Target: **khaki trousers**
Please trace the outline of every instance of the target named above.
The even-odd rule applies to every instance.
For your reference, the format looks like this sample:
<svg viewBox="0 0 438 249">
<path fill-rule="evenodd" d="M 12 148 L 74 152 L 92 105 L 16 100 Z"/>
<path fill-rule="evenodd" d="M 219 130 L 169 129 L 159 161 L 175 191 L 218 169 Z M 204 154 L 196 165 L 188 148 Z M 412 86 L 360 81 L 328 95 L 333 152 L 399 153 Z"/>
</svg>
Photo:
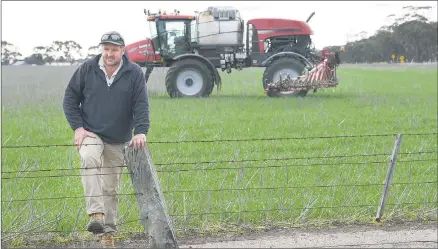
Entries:
<svg viewBox="0 0 438 249">
<path fill-rule="evenodd" d="M 84 189 L 86 202 L 86 210 L 89 215 L 95 213 L 103 213 L 105 216 L 105 233 L 113 233 L 117 231 L 117 218 L 118 206 L 117 189 L 120 183 L 121 174 L 125 165 L 124 160 L 124 144 L 108 144 L 103 142 L 97 135 L 93 133 L 97 138 L 86 137 L 83 142 L 79 152 L 81 159 L 81 169 L 82 181 Z"/>
</svg>

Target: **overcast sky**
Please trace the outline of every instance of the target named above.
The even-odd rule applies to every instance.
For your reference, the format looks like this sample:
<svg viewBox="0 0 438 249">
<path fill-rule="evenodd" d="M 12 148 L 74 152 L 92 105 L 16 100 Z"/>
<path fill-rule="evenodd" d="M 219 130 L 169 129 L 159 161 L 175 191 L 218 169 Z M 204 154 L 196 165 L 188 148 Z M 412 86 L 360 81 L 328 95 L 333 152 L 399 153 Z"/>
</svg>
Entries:
<svg viewBox="0 0 438 249">
<path fill-rule="evenodd" d="M 192 14 L 196 10 L 203 10 L 210 6 L 233 6 L 239 9 L 244 20 L 262 17 L 287 18 L 305 21 L 312 11 L 316 12 L 309 24 L 314 32 L 313 40 L 317 48 L 333 45 L 341 45 L 352 39 L 352 35 L 364 31 L 371 34 L 390 21 L 387 16 L 394 13 L 398 16 L 403 14 L 402 7 L 407 5 L 420 6 L 433 6 L 432 10 L 422 13 L 432 20 L 437 20 L 437 1 L 405 1 L 395 2 L 391 1 L 349 2 L 309 1 L 305 2 L 287 1 L 276 2 L 248 1 L 237 2 L 233 1 L 222 2 L 216 1 L 177 2 L 165 1 L 92 1 L 46 1 L 2 1 L 2 39 L 14 44 L 23 55 L 31 55 L 33 47 L 41 45 L 48 46 L 55 40 L 74 40 L 80 44 L 86 49 L 90 46 L 97 45 L 102 34 L 107 31 L 118 30 L 125 38 L 127 44 L 143 39 L 149 35 L 149 28 L 143 10 L 145 8 L 153 10 L 164 9 L 171 11 L 176 8 L 183 14 Z"/>
</svg>

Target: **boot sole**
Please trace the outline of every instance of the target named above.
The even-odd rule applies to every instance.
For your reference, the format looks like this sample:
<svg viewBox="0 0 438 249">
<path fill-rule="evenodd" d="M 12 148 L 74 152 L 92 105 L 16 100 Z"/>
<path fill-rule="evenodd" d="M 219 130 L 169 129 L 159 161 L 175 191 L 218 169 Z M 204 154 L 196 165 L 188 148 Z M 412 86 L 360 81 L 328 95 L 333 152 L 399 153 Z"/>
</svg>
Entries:
<svg viewBox="0 0 438 249">
<path fill-rule="evenodd" d="M 104 231 L 104 227 L 101 223 L 97 222 L 91 222 L 88 226 L 87 230 L 90 232 L 91 232 L 95 234 L 103 233 Z"/>
</svg>

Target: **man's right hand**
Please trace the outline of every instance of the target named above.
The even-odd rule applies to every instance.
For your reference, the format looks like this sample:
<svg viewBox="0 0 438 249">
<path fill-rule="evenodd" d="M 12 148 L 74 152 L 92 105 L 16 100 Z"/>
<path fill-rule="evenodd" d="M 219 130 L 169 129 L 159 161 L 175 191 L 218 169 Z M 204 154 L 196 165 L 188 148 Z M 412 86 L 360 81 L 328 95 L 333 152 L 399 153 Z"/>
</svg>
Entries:
<svg viewBox="0 0 438 249">
<path fill-rule="evenodd" d="M 77 150 L 79 151 L 80 148 L 85 137 L 89 137 L 96 138 L 96 136 L 86 130 L 82 127 L 75 129 L 75 138 L 74 138 Z"/>
</svg>

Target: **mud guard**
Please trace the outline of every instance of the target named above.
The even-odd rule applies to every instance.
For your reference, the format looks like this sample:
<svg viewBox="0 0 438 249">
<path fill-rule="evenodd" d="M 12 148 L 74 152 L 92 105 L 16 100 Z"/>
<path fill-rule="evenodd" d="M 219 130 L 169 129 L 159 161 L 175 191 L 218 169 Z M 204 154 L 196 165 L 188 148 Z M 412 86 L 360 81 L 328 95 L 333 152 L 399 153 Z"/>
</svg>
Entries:
<svg viewBox="0 0 438 249">
<path fill-rule="evenodd" d="M 195 58 L 199 59 L 204 62 L 206 62 L 207 65 L 211 71 L 212 72 L 215 83 L 217 86 L 219 90 L 220 88 L 222 83 L 221 82 L 221 78 L 218 72 L 214 66 L 211 61 L 210 61 L 204 57 L 196 54 L 184 54 L 174 57 L 173 60 L 176 61 L 185 58 Z"/>
<path fill-rule="evenodd" d="M 275 59 L 279 57 L 288 56 L 298 57 L 303 60 L 304 63 L 306 67 L 311 68 L 313 68 L 314 65 L 306 58 L 302 55 L 294 52 L 280 52 L 269 57 L 264 61 L 261 64 L 261 66 L 265 66 L 270 62 Z"/>
</svg>

